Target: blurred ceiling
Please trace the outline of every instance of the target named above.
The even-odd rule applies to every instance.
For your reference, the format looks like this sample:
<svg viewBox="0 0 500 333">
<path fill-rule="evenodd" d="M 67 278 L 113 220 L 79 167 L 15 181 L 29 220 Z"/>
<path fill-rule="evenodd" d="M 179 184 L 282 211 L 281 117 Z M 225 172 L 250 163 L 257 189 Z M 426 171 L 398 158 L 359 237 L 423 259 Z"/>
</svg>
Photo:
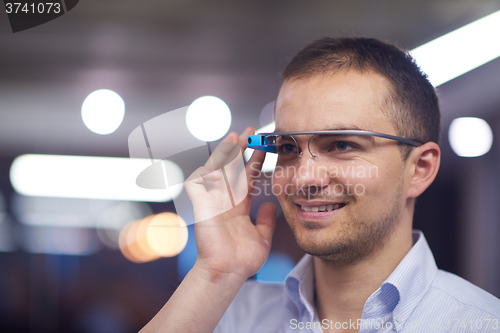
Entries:
<svg viewBox="0 0 500 333">
<path fill-rule="evenodd" d="M 224 0 L 208 1 L 180 0 L 171 1 L 135 0 L 82 0 L 71 12 L 49 23 L 15 34 L 11 32 L 6 14 L 0 14 L 0 157 L 12 158 L 23 153 L 41 153 L 128 156 L 127 140 L 129 133 L 143 122 L 163 113 L 189 104 L 200 95 L 215 95 L 226 101 L 234 114 L 231 130 L 240 131 L 249 125 L 259 127 L 258 117 L 261 109 L 276 96 L 280 83 L 279 74 L 289 57 L 306 43 L 324 35 L 369 36 L 376 37 L 410 49 L 500 9 L 499 0 L 402 0 L 274 1 L 234 1 Z M 490 63 L 440 87 L 444 129 L 455 116 L 474 115 L 493 118 L 500 105 L 500 59 Z M 115 133 L 103 136 L 92 133 L 83 124 L 80 114 L 81 103 L 89 93 L 102 87 L 117 91 L 125 100 L 126 112 L 123 124 Z"/>
</svg>

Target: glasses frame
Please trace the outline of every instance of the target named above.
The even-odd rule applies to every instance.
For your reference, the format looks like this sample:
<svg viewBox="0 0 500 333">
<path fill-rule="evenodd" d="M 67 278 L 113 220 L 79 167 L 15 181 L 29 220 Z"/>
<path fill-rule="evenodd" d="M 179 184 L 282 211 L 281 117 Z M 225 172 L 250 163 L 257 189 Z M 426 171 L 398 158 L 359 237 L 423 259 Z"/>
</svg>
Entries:
<svg viewBox="0 0 500 333">
<path fill-rule="evenodd" d="M 247 148 L 260 150 L 271 153 L 277 153 L 276 146 L 274 145 L 278 136 L 288 135 L 292 137 L 295 142 L 293 135 L 305 135 L 310 134 L 311 136 L 308 141 L 308 150 L 312 157 L 317 157 L 310 151 L 310 142 L 313 136 L 317 134 L 347 135 L 357 135 L 379 137 L 392 140 L 415 147 L 420 147 L 423 143 L 409 139 L 392 135 L 376 132 L 361 130 L 330 130 L 326 131 L 309 131 L 283 132 L 263 133 L 247 136 Z"/>
</svg>

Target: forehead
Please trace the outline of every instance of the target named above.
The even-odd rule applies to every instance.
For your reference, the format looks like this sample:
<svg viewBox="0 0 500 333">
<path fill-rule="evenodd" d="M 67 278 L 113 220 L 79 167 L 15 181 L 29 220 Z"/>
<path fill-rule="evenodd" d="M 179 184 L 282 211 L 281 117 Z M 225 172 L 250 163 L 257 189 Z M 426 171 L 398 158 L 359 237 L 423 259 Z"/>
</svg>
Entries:
<svg viewBox="0 0 500 333">
<path fill-rule="evenodd" d="M 382 110 L 386 107 L 390 84 L 388 80 L 379 74 L 371 72 L 361 72 L 350 70 L 348 71 L 339 71 L 332 75 L 316 75 L 312 77 L 288 80 L 283 83 L 276 104 L 276 131 L 311 131 L 333 129 L 361 129 L 389 133 L 396 133 L 392 122 Z"/>
</svg>

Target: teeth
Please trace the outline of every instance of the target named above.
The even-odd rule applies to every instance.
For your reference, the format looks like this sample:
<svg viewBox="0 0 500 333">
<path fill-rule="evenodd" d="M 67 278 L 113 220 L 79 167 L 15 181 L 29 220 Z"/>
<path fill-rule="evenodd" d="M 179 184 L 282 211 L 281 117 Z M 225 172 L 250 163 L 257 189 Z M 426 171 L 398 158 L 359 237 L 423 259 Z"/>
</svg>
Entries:
<svg viewBox="0 0 500 333">
<path fill-rule="evenodd" d="M 328 204 L 330 205 L 325 205 L 312 207 L 300 206 L 302 210 L 306 211 L 307 212 L 322 212 L 335 210 L 340 208 L 341 206 L 341 204 L 337 204 L 333 205 L 334 204 Z"/>
</svg>

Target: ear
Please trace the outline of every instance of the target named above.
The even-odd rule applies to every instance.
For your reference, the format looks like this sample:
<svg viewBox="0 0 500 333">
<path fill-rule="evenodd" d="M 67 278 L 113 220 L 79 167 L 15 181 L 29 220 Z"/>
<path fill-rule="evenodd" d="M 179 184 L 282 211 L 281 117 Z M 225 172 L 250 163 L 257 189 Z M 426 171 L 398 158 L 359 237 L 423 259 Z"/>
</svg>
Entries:
<svg viewBox="0 0 500 333">
<path fill-rule="evenodd" d="M 410 180 L 407 191 L 407 198 L 415 198 L 422 194 L 430 185 L 434 180 L 439 170 L 441 153 L 439 146 L 433 142 L 429 142 L 421 146 L 414 148 L 407 160 L 407 166 L 410 173 Z"/>
</svg>

